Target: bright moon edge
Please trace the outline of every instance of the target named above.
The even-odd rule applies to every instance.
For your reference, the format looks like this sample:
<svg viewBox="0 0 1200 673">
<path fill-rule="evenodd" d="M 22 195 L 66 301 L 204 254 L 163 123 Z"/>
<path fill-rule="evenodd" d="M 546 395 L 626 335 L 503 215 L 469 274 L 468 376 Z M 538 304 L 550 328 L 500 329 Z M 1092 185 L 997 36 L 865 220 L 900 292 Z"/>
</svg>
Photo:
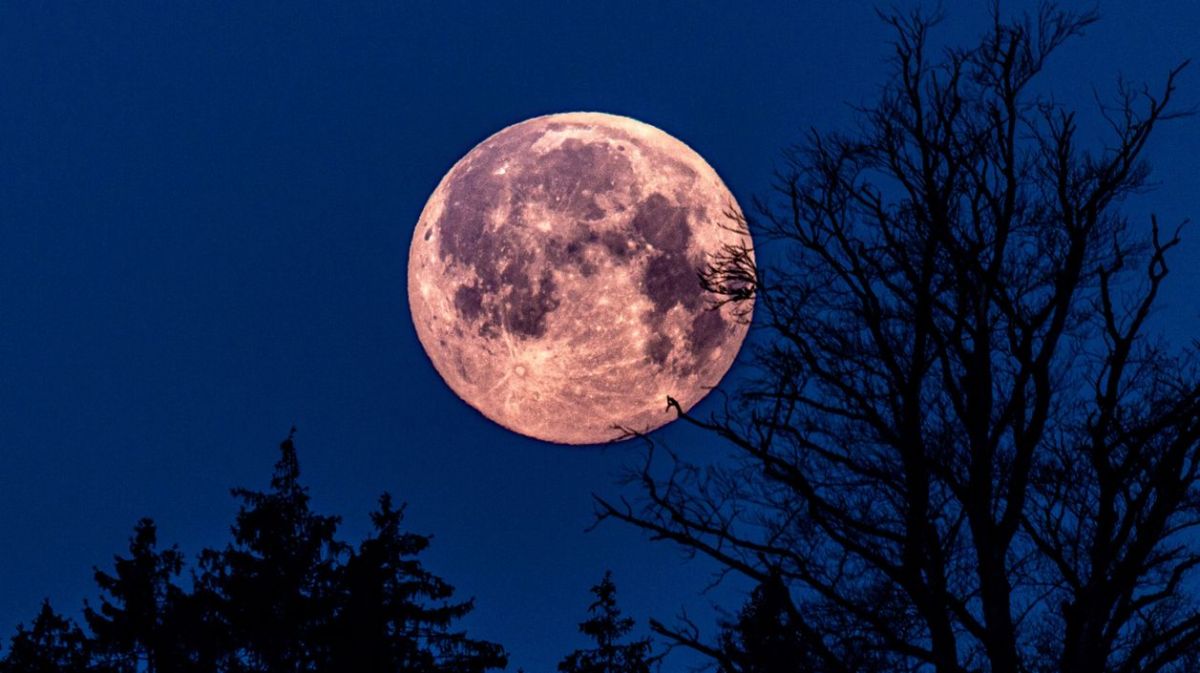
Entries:
<svg viewBox="0 0 1200 673">
<path fill-rule="evenodd" d="M 746 333 L 749 306 L 715 308 L 700 286 L 697 271 L 726 245 L 751 247 L 748 234 L 730 227 L 729 212 L 741 215 L 735 199 L 710 165 L 687 145 L 654 127 L 628 117 L 592 112 L 542 115 L 505 128 L 476 145 L 445 174 L 423 209 L 410 246 L 408 295 L 417 335 L 438 372 L 456 394 L 493 421 L 526 436 L 564 444 L 597 444 L 622 438 L 619 427 L 648 433 L 675 418 L 665 405 L 669 394 L 687 411 L 723 378 L 736 356 Z"/>
</svg>

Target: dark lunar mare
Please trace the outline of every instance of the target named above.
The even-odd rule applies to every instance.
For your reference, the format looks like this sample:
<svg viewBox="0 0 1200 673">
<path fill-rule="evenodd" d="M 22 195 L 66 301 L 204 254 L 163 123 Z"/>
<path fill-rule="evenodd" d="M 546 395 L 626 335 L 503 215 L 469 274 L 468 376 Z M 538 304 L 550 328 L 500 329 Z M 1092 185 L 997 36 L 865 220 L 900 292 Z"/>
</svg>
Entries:
<svg viewBox="0 0 1200 673">
<path fill-rule="evenodd" d="M 552 210 L 569 214 L 587 221 L 603 219 L 606 211 L 594 200 L 596 195 L 609 191 L 616 186 L 616 175 L 630 172 L 630 163 L 607 142 L 595 142 L 585 143 L 576 138 L 567 138 L 561 146 L 547 152 L 538 158 L 537 166 L 525 167 L 513 180 L 512 202 L 516 213 L 520 202 L 534 195 Z"/>
<path fill-rule="evenodd" d="M 688 337 L 692 358 L 682 359 L 685 373 L 693 373 L 721 341 L 728 328 L 720 312 L 703 308 L 703 293 L 698 274 L 702 263 L 687 256 L 691 233 L 688 207 L 673 205 L 663 194 L 653 193 L 641 203 L 632 221 L 632 228 L 641 240 L 653 246 L 653 254 L 646 268 L 643 283 L 644 291 L 654 305 L 654 310 L 645 317 L 647 325 L 658 335 L 648 342 L 646 354 L 654 364 L 664 365 L 675 347 L 662 331 L 667 312 L 675 306 L 681 306 L 690 313 L 701 310 L 691 322 Z"/>
<path fill-rule="evenodd" d="M 525 163 L 531 146 L 549 129 L 516 127 L 502 132 L 477 148 L 462 166 L 449 185 L 446 206 L 439 221 L 439 252 L 443 259 L 475 272 L 476 283 L 458 288 L 453 301 L 459 315 L 470 322 L 479 321 L 479 334 L 491 337 L 503 330 L 518 337 L 537 338 L 545 334 L 547 314 L 556 309 L 560 302 L 548 264 L 539 272 L 538 254 L 524 239 L 531 224 L 519 218 L 524 202 L 535 202 L 588 223 L 603 218 L 606 212 L 595 202 L 595 195 L 611 190 L 616 183 L 615 176 L 632 172 L 628 161 L 608 142 L 585 143 L 573 137 L 537 158 L 536 163 Z M 502 205 L 507 193 L 515 227 L 487 231 L 487 214 Z M 561 256 L 562 243 L 547 243 L 547 257 Z M 494 172 L 506 163 L 512 179 L 500 178 Z M 595 270 L 583 268 L 581 253 L 578 264 L 586 276 Z M 500 295 L 503 300 L 490 303 L 487 298 Z"/>
<path fill-rule="evenodd" d="M 538 338 L 546 333 L 546 316 L 561 304 L 550 269 L 571 268 L 586 277 L 596 273 L 586 251 L 595 245 L 618 264 L 627 263 L 638 251 L 652 250 L 640 284 L 654 308 L 643 319 L 654 334 L 647 342 L 645 354 L 653 364 L 663 366 L 676 346 L 664 332 L 665 315 L 677 305 L 694 315 L 687 338 L 692 358 L 679 358 L 691 374 L 721 342 L 729 327 L 718 310 L 705 310 L 698 272 L 703 262 L 688 256 L 694 213 L 656 192 L 639 201 L 628 233 L 596 230 L 592 223 L 607 215 L 595 197 L 617 188 L 620 177 L 633 174 L 622 141 L 659 154 L 623 132 L 604 128 L 613 141 L 586 142 L 574 137 L 537 157 L 528 150 L 547 131 L 564 130 L 568 124 L 553 123 L 542 126 L 518 126 L 502 132 L 476 148 L 453 176 L 439 224 L 439 252 L 443 260 L 473 271 L 477 280 L 456 290 L 453 300 L 456 311 L 467 322 L 478 324 L 479 335 L 494 337 L 502 330 L 519 337 Z M 521 217 L 525 203 L 537 203 L 574 221 L 574 227 L 564 235 L 552 236 L 540 245 L 545 262 L 527 240 L 532 224 Z M 502 206 L 507 197 L 513 226 L 490 232 L 487 228 L 488 213 Z M 690 168 L 672 161 L 686 175 L 696 175 Z M 508 179 L 494 174 L 503 165 Z"/>
</svg>

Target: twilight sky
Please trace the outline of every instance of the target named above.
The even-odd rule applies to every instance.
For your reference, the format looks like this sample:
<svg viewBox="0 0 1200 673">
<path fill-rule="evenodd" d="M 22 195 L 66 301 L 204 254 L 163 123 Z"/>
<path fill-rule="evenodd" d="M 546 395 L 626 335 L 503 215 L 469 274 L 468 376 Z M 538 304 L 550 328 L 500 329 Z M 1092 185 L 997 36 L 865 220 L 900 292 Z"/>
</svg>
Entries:
<svg viewBox="0 0 1200 673">
<path fill-rule="evenodd" d="M 71 615 L 95 591 L 90 570 L 123 550 L 135 520 L 148 515 L 189 555 L 224 542 L 236 507 L 229 486 L 265 487 L 279 442 L 292 423 L 316 510 L 345 515 L 343 538 L 359 539 L 377 495 L 386 489 L 409 504 L 409 528 L 436 536 L 425 563 L 478 602 L 466 625 L 474 636 L 501 641 L 512 653 L 510 668 L 543 673 L 584 640 L 576 633 L 593 583 L 611 567 L 628 613 L 669 619 L 681 605 L 702 616 L 710 602 L 741 603 L 736 581 L 701 596 L 712 569 L 615 523 L 589 533 L 592 493 L 619 494 L 614 475 L 638 456 L 632 444 L 596 450 L 556 446 L 519 437 L 491 423 L 456 398 L 437 376 L 416 339 L 405 298 L 406 254 L 417 216 L 441 176 L 473 145 L 504 126 L 543 113 L 588 109 L 633 116 L 676 136 L 708 159 L 743 204 L 766 191 L 779 150 L 809 128 L 836 129 L 850 122 L 849 104 L 868 100 L 882 82 L 888 37 L 868 2 L 335 2 L 12 2 L 0 3 L 0 639 L 32 615 L 44 595 Z M 1117 74 L 1158 84 L 1170 66 L 1200 54 L 1200 7 L 1192 0 L 1129 3 L 1101 2 L 1103 22 L 1059 53 L 1043 83 L 1064 102 L 1090 107 L 1092 86 L 1109 93 Z M 1200 213 L 1200 119 L 1164 125 L 1150 148 L 1158 190 L 1127 205 L 1134 215 L 1156 211 L 1165 225 Z M 1183 341 L 1200 333 L 1200 230 L 1194 225 L 1178 252 L 1157 319 L 1170 338 Z M 956 3 L 935 39 L 958 43 L 981 33 L 984 2 Z M 708 437 L 675 426 L 658 434 L 676 450 L 707 455 L 721 449 Z M 1181 79 L 1180 102 L 1200 104 L 1200 62 Z M 1085 139 L 1100 139 L 1101 125 L 1084 125 Z M 695 661 L 679 656 L 669 671 Z"/>
</svg>

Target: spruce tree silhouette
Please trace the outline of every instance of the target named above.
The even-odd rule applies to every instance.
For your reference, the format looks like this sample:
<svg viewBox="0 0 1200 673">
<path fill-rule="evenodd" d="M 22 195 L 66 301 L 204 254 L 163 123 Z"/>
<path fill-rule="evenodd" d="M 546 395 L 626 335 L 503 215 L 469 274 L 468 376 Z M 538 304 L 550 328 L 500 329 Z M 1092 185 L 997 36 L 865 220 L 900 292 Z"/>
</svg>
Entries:
<svg viewBox="0 0 1200 673">
<path fill-rule="evenodd" d="M 341 518 L 316 514 L 310 511 L 308 489 L 300 484 L 300 468 L 293 440 L 294 429 L 282 443 L 269 491 L 260 492 L 242 488 L 232 489 L 232 494 L 243 501 L 232 530 L 234 541 L 222 551 L 206 550 L 201 557 L 200 591 L 205 592 L 206 603 L 217 611 L 226 630 L 223 670 L 233 673 L 300 673 L 319 670 L 328 656 L 328 630 L 336 605 L 337 563 L 346 546 L 333 538 Z"/>
<path fill-rule="evenodd" d="M 809 652 L 807 644 L 797 631 L 798 621 L 794 617 L 795 609 L 788 592 L 788 588 L 776 573 L 755 588 L 735 623 L 727 624 L 721 639 L 720 650 L 713 653 L 719 662 L 718 673 L 807 673 L 821 670 Z"/>
<path fill-rule="evenodd" d="M 157 531 L 153 520 L 143 519 L 137 523 L 129 547 L 130 557 L 115 557 L 114 575 L 96 570 L 94 576 L 96 583 L 104 593 L 98 611 L 85 603 L 84 617 L 92 634 L 93 657 L 107 669 L 117 673 L 144 671 L 148 673 L 165 673 L 186 670 L 186 647 L 175 627 L 172 613 L 184 592 L 173 580 L 181 573 L 184 558 L 175 546 L 157 552 Z"/>
<path fill-rule="evenodd" d="M 76 623 L 54 612 L 48 600 L 44 601 L 36 618 L 28 629 L 21 625 L 11 640 L 8 653 L 0 662 L 0 673 L 89 673 L 103 670 L 91 668 L 86 636 Z"/>
<path fill-rule="evenodd" d="M 616 601 L 616 588 L 609 570 L 599 584 L 590 589 L 596 598 L 589 608 L 590 618 L 579 624 L 579 630 L 591 638 L 596 644 L 595 648 L 577 650 L 566 656 L 557 666 L 559 673 L 647 673 L 655 659 L 651 654 L 651 644 L 649 638 L 623 643 L 619 642 L 633 629 L 634 622 L 632 618 L 622 617 Z"/>
<path fill-rule="evenodd" d="M 379 509 L 371 515 L 375 533 L 362 543 L 346 564 L 342 574 L 342 605 L 337 618 L 332 670 L 377 673 L 401 671 L 416 673 L 477 673 L 506 666 L 508 657 L 500 645 L 468 639 L 464 633 L 450 630 L 451 625 L 474 609 L 473 599 L 460 602 L 450 602 L 455 588 L 425 569 L 415 557 L 429 546 L 432 537 L 405 532 L 401 528 L 405 507 L 394 507 L 391 496 L 385 493 L 379 498 Z"/>
<path fill-rule="evenodd" d="M 19 627 L 6 656 L 0 660 L 0 673 L 478 673 L 506 667 L 508 657 L 501 645 L 473 639 L 451 627 L 474 608 L 473 600 L 453 601 L 454 587 L 425 569 L 416 557 L 430 545 L 431 537 L 402 531 L 404 507 L 395 507 L 389 494 L 380 497 L 378 510 L 370 515 L 375 531 L 355 549 L 335 537 L 341 518 L 313 513 L 307 489 L 301 484 L 293 430 L 282 443 L 269 490 L 232 489 L 242 503 L 231 531 L 234 539 L 222 550 L 203 550 L 190 592 L 175 582 L 184 568 L 184 558 L 175 546 L 159 551 L 155 522 L 144 518 L 136 524 L 127 557 L 115 556 L 112 573 L 96 570 L 93 576 L 102 594 L 97 608 L 85 602 L 84 614 L 91 635 L 44 603 L 31 628 Z"/>
</svg>

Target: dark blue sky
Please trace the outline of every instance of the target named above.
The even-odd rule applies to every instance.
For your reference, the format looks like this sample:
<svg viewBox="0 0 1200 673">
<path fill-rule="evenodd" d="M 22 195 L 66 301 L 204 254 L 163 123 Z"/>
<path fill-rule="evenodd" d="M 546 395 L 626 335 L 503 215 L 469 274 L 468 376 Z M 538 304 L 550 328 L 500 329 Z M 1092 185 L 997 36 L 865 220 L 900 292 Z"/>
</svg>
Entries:
<svg viewBox="0 0 1200 673">
<path fill-rule="evenodd" d="M 711 570 L 614 523 L 589 533 L 591 492 L 618 494 L 613 475 L 637 455 L 631 445 L 593 451 L 549 445 L 512 435 L 457 400 L 437 376 L 416 340 L 405 299 L 406 254 L 413 227 L 427 196 L 451 164 L 485 136 L 523 118 L 560 111 L 593 110 L 631 115 L 674 134 L 708 159 L 743 203 L 766 190 L 779 149 L 809 127 L 836 128 L 849 122 L 848 103 L 867 100 L 882 81 L 887 36 L 867 2 L 447 2 L 6 2 L 0 5 L 0 635 L 33 614 L 43 595 L 71 613 L 94 591 L 90 570 L 123 549 L 135 519 L 148 515 L 189 554 L 225 541 L 235 507 L 229 486 L 265 487 L 279 441 L 293 423 L 316 508 L 345 515 L 344 535 L 357 539 L 378 494 L 384 489 L 409 502 L 410 527 L 437 535 L 426 563 L 479 602 L 468 624 L 474 635 L 504 642 L 516 667 L 542 673 L 582 641 L 576 632 L 595 579 L 612 567 L 623 604 L 633 616 L 669 618 L 684 604 L 700 615 L 711 599 L 737 602 L 737 584 L 700 596 Z M 1170 65 L 1200 54 L 1200 7 L 1192 0 L 1101 4 L 1104 21 L 1060 54 L 1046 79 L 1063 100 L 1088 104 L 1092 85 L 1109 92 L 1116 74 L 1159 82 Z M 1160 189 L 1130 206 L 1131 213 L 1159 212 L 1165 223 L 1200 214 L 1200 123 L 1193 118 L 1164 127 L 1150 149 Z M 1176 339 L 1196 335 L 1200 230 L 1192 228 L 1158 318 Z M 956 3 L 938 37 L 959 42 L 980 33 L 983 3 Z M 685 453 L 713 451 L 709 438 L 670 427 L 661 436 Z M 1182 79 L 1182 101 L 1200 103 L 1200 66 Z"/>
</svg>

